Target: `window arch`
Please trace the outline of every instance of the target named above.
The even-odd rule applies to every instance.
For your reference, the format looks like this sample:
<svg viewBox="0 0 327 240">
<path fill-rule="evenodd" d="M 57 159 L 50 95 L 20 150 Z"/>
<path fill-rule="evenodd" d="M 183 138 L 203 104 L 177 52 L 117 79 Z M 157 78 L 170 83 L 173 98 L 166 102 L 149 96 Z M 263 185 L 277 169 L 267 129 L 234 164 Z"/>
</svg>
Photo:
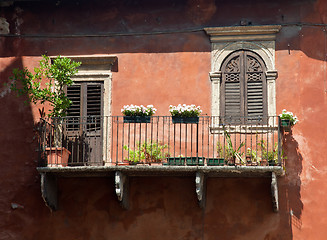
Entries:
<svg viewBox="0 0 327 240">
<path fill-rule="evenodd" d="M 242 49 L 231 53 L 230 55 L 226 57 L 221 66 L 222 79 L 220 89 L 220 117 L 227 119 L 233 119 L 233 121 L 249 122 L 258 122 L 258 118 L 262 122 L 267 116 L 267 88 L 265 72 L 266 72 L 266 68 L 262 59 L 255 53 L 251 51 Z"/>
</svg>

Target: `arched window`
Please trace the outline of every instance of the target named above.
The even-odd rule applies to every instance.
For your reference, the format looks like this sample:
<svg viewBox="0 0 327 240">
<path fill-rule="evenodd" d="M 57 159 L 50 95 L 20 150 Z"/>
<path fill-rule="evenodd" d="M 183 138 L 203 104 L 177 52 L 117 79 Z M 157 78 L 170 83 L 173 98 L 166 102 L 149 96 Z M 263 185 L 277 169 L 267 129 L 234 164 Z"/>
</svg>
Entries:
<svg viewBox="0 0 327 240">
<path fill-rule="evenodd" d="M 221 66 L 222 79 L 220 87 L 220 115 L 224 122 L 235 123 L 253 123 L 264 122 L 267 116 L 267 99 L 266 68 L 264 63 L 260 57 L 254 52 L 247 50 L 238 50 L 226 57 Z"/>
</svg>

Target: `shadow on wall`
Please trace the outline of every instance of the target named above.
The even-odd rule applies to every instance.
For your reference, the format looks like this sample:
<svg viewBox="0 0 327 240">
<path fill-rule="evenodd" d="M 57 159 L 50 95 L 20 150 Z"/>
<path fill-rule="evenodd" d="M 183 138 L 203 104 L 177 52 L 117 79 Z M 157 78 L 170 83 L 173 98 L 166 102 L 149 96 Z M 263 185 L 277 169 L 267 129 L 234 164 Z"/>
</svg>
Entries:
<svg viewBox="0 0 327 240">
<path fill-rule="evenodd" d="M 35 169 L 37 165 L 37 152 L 36 154 L 37 142 L 33 131 L 34 123 L 33 116 L 30 105 L 24 103 L 25 97 L 16 97 L 14 93 L 10 92 L 9 87 L 3 84 L 6 83 L 10 84 L 9 78 L 12 74 L 12 68 L 23 68 L 22 59 L 18 58 L 9 58 L 2 61 L 2 68 L 0 71 L 0 110 L 1 114 L 0 123 L 1 128 L 0 141 L 0 150 L 1 154 L 0 161 L 0 176 L 1 180 L 0 187 L 0 239 L 20 239 L 24 230 L 33 228 L 38 220 L 39 213 L 47 209 L 44 206 L 40 193 L 40 179 Z"/>
<path fill-rule="evenodd" d="M 288 223 L 291 228 L 292 232 L 296 229 L 301 230 L 302 224 L 301 220 L 303 208 L 303 204 L 301 200 L 301 182 L 300 175 L 302 171 L 302 163 L 303 159 L 301 154 L 299 150 L 298 142 L 294 138 L 291 131 L 290 133 L 284 134 L 282 139 L 283 143 L 284 152 L 287 157 L 286 162 L 286 175 L 281 184 L 280 192 L 282 200 L 281 203 L 281 213 L 287 215 L 285 216 L 288 220 Z"/>
</svg>

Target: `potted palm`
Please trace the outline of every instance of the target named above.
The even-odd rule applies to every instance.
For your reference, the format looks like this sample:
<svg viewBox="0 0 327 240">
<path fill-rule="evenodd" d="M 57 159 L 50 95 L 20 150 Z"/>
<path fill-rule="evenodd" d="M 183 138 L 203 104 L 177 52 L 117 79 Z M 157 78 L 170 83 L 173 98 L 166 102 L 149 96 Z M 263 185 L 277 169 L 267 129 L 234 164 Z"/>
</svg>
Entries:
<svg viewBox="0 0 327 240">
<path fill-rule="evenodd" d="M 202 109 L 201 111 L 200 106 L 190 105 L 183 104 L 183 105 L 180 104 L 177 106 L 170 105 L 169 110 L 171 114 L 173 123 L 198 123 L 199 121 L 199 116 L 202 112 Z"/>
<path fill-rule="evenodd" d="M 39 67 L 34 68 L 34 73 L 30 72 L 27 68 L 21 69 L 14 69 L 13 72 L 11 88 L 19 96 L 24 95 L 28 97 L 28 101 L 36 104 L 40 103 L 43 104 L 48 103 L 51 108 L 46 116 L 53 121 L 48 124 L 43 124 L 42 127 L 45 128 L 51 126 L 53 140 L 51 146 L 42 146 L 42 151 L 46 152 L 48 162 L 48 166 L 67 166 L 68 160 L 70 153 L 67 149 L 62 146 L 62 131 L 61 127 L 62 117 L 66 116 L 67 111 L 72 103 L 65 94 L 65 88 L 73 84 L 72 76 L 78 72 L 78 68 L 81 63 L 75 62 L 68 58 L 59 56 L 51 60 L 48 56 L 43 55 L 39 63 Z M 45 119 L 44 105 L 41 110 L 39 109 L 41 120 L 46 123 Z M 46 84 L 42 84 L 43 80 L 47 80 Z"/>
</svg>

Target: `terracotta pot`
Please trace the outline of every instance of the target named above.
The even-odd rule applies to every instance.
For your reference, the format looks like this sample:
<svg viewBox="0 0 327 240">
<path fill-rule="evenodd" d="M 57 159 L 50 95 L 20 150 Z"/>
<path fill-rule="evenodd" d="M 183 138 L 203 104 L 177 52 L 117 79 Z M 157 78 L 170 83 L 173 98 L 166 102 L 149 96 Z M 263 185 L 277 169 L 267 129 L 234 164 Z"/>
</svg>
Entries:
<svg viewBox="0 0 327 240">
<path fill-rule="evenodd" d="M 63 147 L 54 147 L 52 148 L 46 148 L 47 159 L 47 163 L 48 167 L 66 167 L 68 164 L 69 155 L 72 153 L 65 148 Z"/>
</svg>

